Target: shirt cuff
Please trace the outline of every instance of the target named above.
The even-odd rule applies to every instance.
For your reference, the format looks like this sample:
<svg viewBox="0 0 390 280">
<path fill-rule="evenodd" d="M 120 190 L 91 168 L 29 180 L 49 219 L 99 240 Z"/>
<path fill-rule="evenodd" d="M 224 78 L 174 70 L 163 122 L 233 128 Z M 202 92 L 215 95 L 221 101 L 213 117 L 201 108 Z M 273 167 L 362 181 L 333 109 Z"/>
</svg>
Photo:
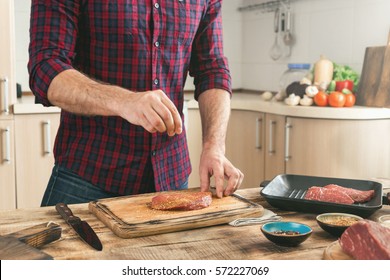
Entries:
<svg viewBox="0 0 390 280">
<path fill-rule="evenodd" d="M 202 80 L 194 82 L 195 86 L 195 91 L 194 96 L 195 100 L 198 100 L 199 96 L 204 92 L 210 89 L 214 89 L 216 88 L 225 90 L 230 93 L 230 97 L 232 94 L 231 79 L 229 74 L 227 73 L 220 73 L 213 75 L 213 77 L 212 78 L 208 77 Z"/>
<path fill-rule="evenodd" d="M 64 62 L 59 59 L 49 59 L 42 62 L 35 66 L 33 71 L 31 72 L 29 82 L 30 88 L 35 96 L 35 103 L 39 103 L 47 107 L 49 106 L 53 106 L 48 99 L 48 89 L 52 80 L 60 73 L 65 70 L 74 68 L 72 66 Z"/>
</svg>

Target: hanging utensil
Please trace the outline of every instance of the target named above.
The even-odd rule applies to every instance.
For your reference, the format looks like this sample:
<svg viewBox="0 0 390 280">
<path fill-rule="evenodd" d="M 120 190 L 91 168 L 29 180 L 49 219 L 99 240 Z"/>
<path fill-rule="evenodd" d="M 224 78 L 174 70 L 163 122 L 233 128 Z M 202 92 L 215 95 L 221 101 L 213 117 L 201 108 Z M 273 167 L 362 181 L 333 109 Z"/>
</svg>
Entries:
<svg viewBox="0 0 390 280">
<path fill-rule="evenodd" d="M 277 9 L 275 10 L 274 23 L 274 28 L 275 38 L 273 46 L 272 46 L 270 51 L 270 55 L 273 60 L 278 60 L 282 55 L 282 50 L 280 46 L 278 41 L 279 33 L 279 17 L 280 19 L 279 9 Z"/>
<path fill-rule="evenodd" d="M 286 26 L 284 35 L 283 39 L 284 43 L 286 46 L 286 51 L 285 56 L 289 57 L 291 54 L 291 48 L 294 42 L 294 38 L 291 32 L 291 13 L 289 8 L 286 13 Z"/>
</svg>

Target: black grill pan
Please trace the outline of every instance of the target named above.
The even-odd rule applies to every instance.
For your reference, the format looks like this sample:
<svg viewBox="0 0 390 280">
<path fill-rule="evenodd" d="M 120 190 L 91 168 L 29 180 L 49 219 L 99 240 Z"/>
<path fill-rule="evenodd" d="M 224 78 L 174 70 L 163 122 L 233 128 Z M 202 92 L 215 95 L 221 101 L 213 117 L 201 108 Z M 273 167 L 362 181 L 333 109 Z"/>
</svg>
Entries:
<svg viewBox="0 0 390 280">
<path fill-rule="evenodd" d="M 323 177 L 284 174 L 280 174 L 270 181 L 263 181 L 260 186 L 263 187 L 260 193 L 266 200 L 270 204 L 275 207 L 280 209 L 311 213 L 340 212 L 353 214 L 365 217 L 369 216 L 382 207 L 382 184 L 374 181 Z M 303 198 L 308 188 L 312 186 L 324 186 L 328 184 L 336 184 L 345 187 L 352 188 L 358 190 L 375 190 L 374 198 L 365 203 L 351 205 L 307 200 Z"/>
</svg>

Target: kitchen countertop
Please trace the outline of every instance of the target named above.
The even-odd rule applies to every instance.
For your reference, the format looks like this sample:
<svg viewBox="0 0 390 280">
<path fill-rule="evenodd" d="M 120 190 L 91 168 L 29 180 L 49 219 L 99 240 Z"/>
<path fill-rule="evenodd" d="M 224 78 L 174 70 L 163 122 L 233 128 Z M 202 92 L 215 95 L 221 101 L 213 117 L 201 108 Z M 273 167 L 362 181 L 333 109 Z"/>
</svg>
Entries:
<svg viewBox="0 0 390 280">
<path fill-rule="evenodd" d="M 0 235 L 4 235 L 24 228 L 51 221 L 59 224 L 63 230 L 61 239 L 45 246 L 40 249 L 55 259 L 134 259 L 139 260 L 143 259 L 156 260 L 172 259 L 181 260 L 187 259 L 200 260 L 214 259 L 247 260 L 255 259 L 276 260 L 298 259 L 303 260 L 317 260 L 322 259 L 325 247 L 338 239 L 323 231 L 315 221 L 316 214 L 300 213 L 289 211 L 281 211 L 270 206 L 259 194 L 260 188 L 238 190 L 237 192 L 254 202 L 258 203 L 282 216 L 284 221 L 293 221 L 305 223 L 313 228 L 313 234 L 303 243 L 297 247 L 284 247 L 276 245 L 267 240 L 260 232 L 260 225 L 253 225 L 238 227 L 234 227 L 227 224 L 191 230 L 130 239 L 123 239 L 118 237 L 88 210 L 88 204 L 69 205 L 75 215 L 87 221 L 96 232 L 103 245 L 103 251 L 96 251 L 80 240 L 73 230 L 62 219 L 53 207 L 46 207 L 31 209 L 24 209 L 5 211 L 0 211 Z M 375 221 L 379 216 L 390 213 L 390 206 L 385 205 L 368 218 Z M 390 179 L 378 178 L 386 192 L 390 190 Z"/>
<path fill-rule="evenodd" d="M 35 97 L 32 95 L 25 95 L 22 97 L 17 99 L 17 103 L 13 105 L 13 112 L 15 115 L 22 114 L 36 114 L 53 113 L 57 113 L 61 112 L 61 108 L 53 106 L 51 107 L 44 107 L 43 105 L 39 104 L 35 104 Z"/>
<path fill-rule="evenodd" d="M 282 102 L 270 101 L 264 101 L 261 97 L 261 93 L 256 93 L 245 91 L 234 92 L 231 103 L 231 109 L 254 111 L 297 117 L 333 119 L 351 119 L 360 120 L 383 119 L 390 119 L 390 108 L 379 108 L 359 106 L 354 106 L 350 108 L 334 108 L 330 107 L 304 106 L 290 106 L 286 105 Z M 13 105 L 14 114 L 54 113 L 60 112 L 60 108 L 56 107 L 45 107 L 39 104 L 34 104 L 34 96 L 30 95 L 19 98 L 17 103 Z M 190 109 L 198 108 L 198 102 L 194 100 L 192 93 L 185 93 L 185 99 L 187 102 L 187 108 Z"/>
<path fill-rule="evenodd" d="M 333 119 L 367 120 L 374 119 L 390 119 L 390 108 L 380 108 L 360 106 L 355 106 L 347 108 L 322 107 L 314 106 L 289 106 L 283 103 L 285 102 L 271 101 L 264 101 L 261 96 L 261 93 L 251 93 L 244 91 L 243 92 L 233 93 L 231 104 L 231 109 L 254 111 L 296 117 L 310 118 Z M 198 103 L 192 99 L 187 103 L 188 109 L 198 108 Z"/>
</svg>

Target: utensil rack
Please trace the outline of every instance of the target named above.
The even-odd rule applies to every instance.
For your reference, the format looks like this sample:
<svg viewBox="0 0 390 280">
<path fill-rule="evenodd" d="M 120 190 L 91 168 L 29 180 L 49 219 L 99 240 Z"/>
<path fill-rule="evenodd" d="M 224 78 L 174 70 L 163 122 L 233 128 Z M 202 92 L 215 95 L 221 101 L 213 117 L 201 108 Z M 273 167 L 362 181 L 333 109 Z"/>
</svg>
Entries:
<svg viewBox="0 0 390 280">
<path fill-rule="evenodd" d="M 240 7 L 237 9 L 241 12 L 257 10 L 260 10 L 264 13 L 273 12 L 277 9 L 281 7 L 290 7 L 290 2 L 294 0 L 272 0 L 270 1 L 264 2 Z"/>
</svg>

